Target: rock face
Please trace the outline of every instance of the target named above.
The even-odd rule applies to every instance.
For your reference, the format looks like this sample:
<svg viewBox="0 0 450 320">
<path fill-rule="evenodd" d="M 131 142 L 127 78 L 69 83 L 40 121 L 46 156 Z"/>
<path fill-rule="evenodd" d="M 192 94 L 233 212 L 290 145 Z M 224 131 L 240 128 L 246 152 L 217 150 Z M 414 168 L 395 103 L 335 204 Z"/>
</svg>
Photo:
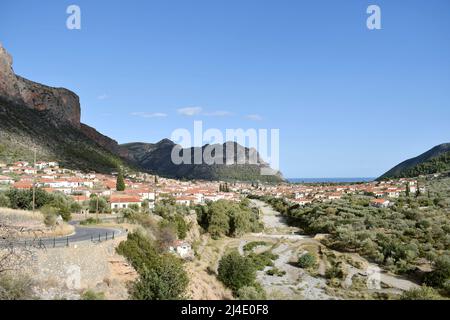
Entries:
<svg viewBox="0 0 450 320">
<path fill-rule="evenodd" d="M 81 123 L 80 125 L 80 129 L 86 136 L 94 141 L 107 150 L 114 154 L 120 155 L 121 156 L 126 157 L 128 153 L 120 147 L 116 140 L 109 138 L 109 137 L 102 134 L 95 129 L 85 124 Z"/>
<path fill-rule="evenodd" d="M 188 163 L 175 164 L 172 159 L 172 152 L 177 145 L 169 139 L 164 139 L 155 144 L 143 143 L 131 143 L 120 145 L 123 153 L 128 152 L 126 158 L 137 166 L 157 174 L 178 179 L 230 180 L 275 182 L 280 182 L 284 180 L 282 174 L 278 171 L 271 175 L 262 175 L 262 169 L 270 169 L 269 164 L 265 163 L 255 149 L 250 149 L 240 145 L 235 142 L 227 142 L 222 145 L 214 145 L 183 149 L 179 150 L 179 155 L 187 154 L 189 159 Z M 208 164 L 204 162 L 195 164 L 195 153 L 204 154 L 208 147 L 220 152 L 222 160 L 219 164 Z M 233 154 L 228 157 L 227 152 L 234 148 Z M 249 162 L 250 158 L 256 160 L 256 162 Z"/>
<path fill-rule="evenodd" d="M 16 75 L 12 69 L 13 59 L 0 43 L 0 96 L 5 100 L 15 104 L 20 104 L 39 111 L 49 111 L 60 121 L 69 123 L 76 127 L 80 127 L 80 105 L 79 98 L 75 93 L 63 88 L 55 88 L 46 86 L 26 79 Z"/>
</svg>

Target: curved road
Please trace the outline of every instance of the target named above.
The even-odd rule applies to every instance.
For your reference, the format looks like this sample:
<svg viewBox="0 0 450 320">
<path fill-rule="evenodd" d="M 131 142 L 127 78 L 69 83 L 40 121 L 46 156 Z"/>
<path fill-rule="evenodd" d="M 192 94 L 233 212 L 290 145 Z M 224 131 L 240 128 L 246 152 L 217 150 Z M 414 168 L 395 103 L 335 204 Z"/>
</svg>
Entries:
<svg viewBox="0 0 450 320">
<path fill-rule="evenodd" d="M 66 236 L 57 237 L 53 238 L 42 238 L 23 240 L 14 241 L 18 245 L 45 247 L 47 248 L 68 246 L 66 245 L 86 241 L 102 242 L 106 241 L 111 240 L 127 232 L 118 228 L 96 227 L 80 226 L 79 221 L 73 221 L 68 224 L 74 226 L 75 230 L 73 234 Z M 12 245 L 8 241 L 7 245 Z M 0 244 L 1 246 L 1 239 Z"/>
</svg>

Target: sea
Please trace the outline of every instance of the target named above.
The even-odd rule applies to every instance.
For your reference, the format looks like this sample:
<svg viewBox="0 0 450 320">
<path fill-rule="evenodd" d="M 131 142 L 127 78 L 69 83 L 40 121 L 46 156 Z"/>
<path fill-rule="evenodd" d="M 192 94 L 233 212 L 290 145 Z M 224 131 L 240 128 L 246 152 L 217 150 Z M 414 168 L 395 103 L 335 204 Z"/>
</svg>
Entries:
<svg viewBox="0 0 450 320">
<path fill-rule="evenodd" d="M 377 178 L 371 177 L 355 177 L 351 178 L 288 178 L 287 180 L 292 183 L 352 183 L 365 182 L 369 182 L 374 180 Z"/>
</svg>

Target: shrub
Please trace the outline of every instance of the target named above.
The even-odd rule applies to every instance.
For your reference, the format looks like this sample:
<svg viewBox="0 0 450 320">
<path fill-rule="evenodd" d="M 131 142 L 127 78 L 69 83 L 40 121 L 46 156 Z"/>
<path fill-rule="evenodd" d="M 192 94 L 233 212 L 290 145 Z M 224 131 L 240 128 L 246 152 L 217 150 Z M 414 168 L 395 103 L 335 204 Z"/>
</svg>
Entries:
<svg viewBox="0 0 450 320">
<path fill-rule="evenodd" d="M 263 246 L 267 245 L 267 242 L 263 241 L 252 241 L 254 242 L 250 242 L 245 245 L 244 244 L 243 250 L 247 252 L 250 251 L 251 251 L 255 248 L 259 246 Z"/>
<path fill-rule="evenodd" d="M 5 274 L 0 276 L 0 300 L 30 300 L 34 298 L 33 292 L 31 288 L 32 286 L 32 281 L 29 277 L 25 276 L 14 276 Z"/>
<path fill-rule="evenodd" d="M 138 300 L 177 300 L 184 297 L 184 293 L 188 285 L 189 281 L 188 277 L 179 259 L 172 255 L 166 254 L 161 256 L 157 264 L 152 268 L 141 273 L 138 281 L 133 284 L 131 291 L 132 298 Z"/>
<path fill-rule="evenodd" d="M 266 267 L 269 266 L 273 266 L 273 260 L 274 260 L 278 259 L 278 255 L 274 254 L 269 250 L 259 254 L 251 253 L 248 256 L 252 261 L 254 265 L 257 270 L 262 270 Z"/>
<path fill-rule="evenodd" d="M 298 258 L 298 266 L 305 269 L 312 267 L 316 264 L 316 260 L 315 256 L 309 253 L 305 253 Z"/>
<path fill-rule="evenodd" d="M 90 217 L 85 220 L 80 222 L 80 225 L 91 225 L 100 223 L 101 221 L 102 220 L 98 219 Z"/>
<path fill-rule="evenodd" d="M 403 293 L 401 297 L 401 300 L 438 300 L 443 298 L 437 293 L 435 289 L 426 286 L 422 286 L 422 287 L 416 289 L 412 289 Z"/>
<path fill-rule="evenodd" d="M 325 277 L 329 279 L 343 279 L 345 276 L 344 270 L 343 270 L 341 262 L 333 262 L 330 268 L 327 268 L 326 272 L 325 273 Z"/>
<path fill-rule="evenodd" d="M 256 269 L 251 259 L 241 256 L 237 251 L 233 251 L 228 254 L 222 257 L 219 263 L 218 274 L 218 279 L 222 282 L 228 287 L 233 290 L 234 293 L 237 294 L 238 290 L 246 286 L 252 286 L 256 279 Z"/>
<path fill-rule="evenodd" d="M 437 258 L 434 263 L 434 270 L 428 274 L 425 278 L 425 283 L 430 286 L 441 288 L 450 280 L 450 256 L 446 255 Z"/>
<path fill-rule="evenodd" d="M 279 268 L 274 267 L 266 271 L 266 274 L 272 276 L 276 276 L 281 277 L 285 275 L 286 273 L 286 271 L 278 269 Z"/>
<path fill-rule="evenodd" d="M 266 294 L 264 290 L 261 286 L 255 285 L 257 286 L 245 286 L 239 289 L 237 293 L 237 297 L 241 300 L 265 300 L 266 298 Z"/>
<path fill-rule="evenodd" d="M 84 292 L 83 293 L 81 296 L 81 300 L 105 300 L 105 296 L 103 292 L 97 292 L 90 290 L 88 290 Z"/>
<path fill-rule="evenodd" d="M 4 194 L 0 194 L 0 207 L 10 207 L 11 205 L 10 199 Z"/>
<path fill-rule="evenodd" d="M 132 298 L 138 300 L 172 300 L 184 298 L 184 293 L 187 287 L 189 280 L 180 259 L 170 254 L 160 253 L 154 243 L 144 235 L 140 233 L 129 233 L 127 241 L 123 242 L 118 246 L 117 251 L 121 255 L 125 256 L 139 274 L 139 279 L 132 284 L 130 291 Z"/>
</svg>

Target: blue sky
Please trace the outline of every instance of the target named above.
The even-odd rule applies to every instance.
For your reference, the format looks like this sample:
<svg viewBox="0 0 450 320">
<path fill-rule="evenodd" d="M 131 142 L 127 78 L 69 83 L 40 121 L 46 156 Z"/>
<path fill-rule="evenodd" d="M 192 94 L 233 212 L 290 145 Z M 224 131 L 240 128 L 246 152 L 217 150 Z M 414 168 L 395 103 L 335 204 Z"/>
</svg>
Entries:
<svg viewBox="0 0 450 320">
<path fill-rule="evenodd" d="M 280 154 L 281 169 L 286 177 L 340 177 L 377 176 L 404 159 L 421 153 L 437 144 L 450 141 L 450 4 L 449 0 L 419 1 L 365 1 L 233 0 L 87 1 L 45 1 L 3 0 L 0 6 L 0 41 L 13 56 L 16 73 L 38 82 L 71 89 L 81 97 L 82 121 L 122 143 L 136 141 L 155 142 L 170 135 L 177 128 L 193 129 L 193 120 L 203 120 L 204 128 L 279 128 L 281 137 Z M 366 27 L 366 7 L 371 4 L 380 5 L 382 12 L 382 30 L 369 31 Z M 71 4 L 79 4 L 82 14 L 82 30 L 66 29 L 66 7 Z M 182 115 L 178 109 L 197 108 L 194 116 Z"/>
</svg>

